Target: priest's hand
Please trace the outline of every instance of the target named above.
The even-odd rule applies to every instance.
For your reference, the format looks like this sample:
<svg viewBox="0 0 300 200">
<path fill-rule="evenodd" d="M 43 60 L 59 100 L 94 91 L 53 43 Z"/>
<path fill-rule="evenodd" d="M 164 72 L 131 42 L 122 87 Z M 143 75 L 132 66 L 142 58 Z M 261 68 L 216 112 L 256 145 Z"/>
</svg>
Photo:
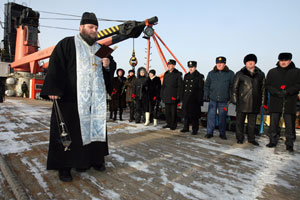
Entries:
<svg viewBox="0 0 300 200">
<path fill-rule="evenodd" d="M 103 58 L 102 60 L 102 64 L 104 68 L 105 68 L 109 67 L 110 63 L 110 59 L 108 58 Z"/>
<path fill-rule="evenodd" d="M 53 100 L 57 99 L 61 99 L 60 98 L 59 96 L 52 95 L 48 95 L 49 99 Z"/>
</svg>

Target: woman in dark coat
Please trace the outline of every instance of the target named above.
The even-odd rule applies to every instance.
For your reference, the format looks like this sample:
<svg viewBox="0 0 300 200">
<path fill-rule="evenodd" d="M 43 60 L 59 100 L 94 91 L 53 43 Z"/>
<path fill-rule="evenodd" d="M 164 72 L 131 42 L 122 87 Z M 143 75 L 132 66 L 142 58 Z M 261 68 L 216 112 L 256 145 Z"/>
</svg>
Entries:
<svg viewBox="0 0 300 200">
<path fill-rule="evenodd" d="M 122 119 L 122 117 L 123 109 L 126 108 L 126 99 L 125 84 L 126 78 L 124 77 L 125 71 L 122 69 L 118 69 L 116 72 L 117 75 L 118 76 L 113 78 L 113 90 L 111 95 L 112 99 L 112 109 L 114 113 L 113 120 L 115 121 L 116 119 L 117 111 L 119 108 L 119 116 L 121 121 Z"/>
<path fill-rule="evenodd" d="M 126 102 L 128 105 L 130 109 L 130 117 L 129 122 L 132 122 L 134 120 L 135 104 L 134 99 L 132 97 L 133 92 L 134 88 L 135 80 L 136 80 L 135 71 L 133 70 L 129 70 L 128 73 L 128 77 L 125 83 L 126 95 Z"/>
<path fill-rule="evenodd" d="M 136 104 L 136 108 L 135 119 L 136 123 L 140 123 L 141 122 L 141 118 L 143 117 L 145 112 L 147 109 L 148 94 L 147 77 L 147 73 L 145 68 L 144 67 L 140 67 L 137 72 L 137 78 L 135 82 L 133 97 L 135 98 Z"/>
<path fill-rule="evenodd" d="M 148 126 L 151 121 L 153 120 L 153 125 L 156 126 L 157 126 L 157 122 L 159 109 L 160 99 L 161 81 L 159 77 L 155 76 L 156 72 L 156 71 L 152 69 L 152 70 L 149 71 L 149 77 L 147 81 L 148 89 L 148 102 L 147 110 L 145 115 L 146 119 L 146 121 L 144 125 Z"/>
</svg>

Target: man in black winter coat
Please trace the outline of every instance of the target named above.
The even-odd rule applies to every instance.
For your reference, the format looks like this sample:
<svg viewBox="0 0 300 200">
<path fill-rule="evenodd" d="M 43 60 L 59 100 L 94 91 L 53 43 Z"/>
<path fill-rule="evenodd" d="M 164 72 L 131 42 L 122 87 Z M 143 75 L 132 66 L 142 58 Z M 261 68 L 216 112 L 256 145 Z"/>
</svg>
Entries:
<svg viewBox="0 0 300 200">
<path fill-rule="evenodd" d="M 293 115 L 295 115 L 296 111 L 297 96 L 300 89 L 300 71 L 291 60 L 292 60 L 292 53 L 280 53 L 278 57 L 279 60 L 276 67 L 270 70 L 267 75 L 266 82 L 266 88 L 270 93 L 270 105 L 269 110 L 271 117 L 269 132 L 269 144 L 265 145 L 270 148 L 277 146 L 278 140 L 278 126 L 281 116 L 283 116 L 285 123 L 285 134 L 286 140 L 285 142 L 286 148 L 289 152 L 293 152 L 293 143 L 294 141 L 292 119 L 293 121 Z"/>
<path fill-rule="evenodd" d="M 168 62 L 168 71 L 164 73 L 164 78 L 161 90 L 161 97 L 163 101 L 165 104 L 165 113 L 167 124 L 162 128 L 170 128 L 171 130 L 175 130 L 177 126 L 177 105 L 180 101 L 180 97 L 182 89 L 182 74 L 176 68 L 175 70 L 176 61 L 171 59 Z"/>
<path fill-rule="evenodd" d="M 180 131 L 183 132 L 188 132 L 189 130 L 189 125 L 191 122 L 192 126 L 192 135 L 196 135 L 198 133 L 199 125 L 199 119 L 201 116 L 201 106 L 203 105 L 204 83 L 204 75 L 200 73 L 196 70 L 197 65 L 197 61 L 190 61 L 188 62 L 189 72 L 184 76 L 183 87 L 183 96 L 182 94 L 183 100 L 183 104 L 182 109 L 183 107 L 184 124 L 184 128 Z"/>
<path fill-rule="evenodd" d="M 263 72 L 256 66 L 257 58 L 254 54 L 250 54 L 244 57 L 244 61 L 245 67 L 235 74 L 234 81 L 232 92 L 232 103 L 236 105 L 236 113 L 237 111 L 236 120 L 236 135 L 237 143 L 242 144 L 244 141 L 244 123 L 246 115 L 248 116 L 248 142 L 253 144 L 257 146 L 259 145 L 257 141 L 255 141 L 255 130 L 257 114 L 259 113 L 263 101 L 264 93 L 264 84 L 265 76 Z"/>
</svg>

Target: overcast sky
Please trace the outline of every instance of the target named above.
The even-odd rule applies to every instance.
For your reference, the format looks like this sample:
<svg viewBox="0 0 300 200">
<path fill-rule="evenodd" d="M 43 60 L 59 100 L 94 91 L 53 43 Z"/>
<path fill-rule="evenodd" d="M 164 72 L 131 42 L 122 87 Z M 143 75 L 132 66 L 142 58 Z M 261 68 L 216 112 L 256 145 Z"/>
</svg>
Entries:
<svg viewBox="0 0 300 200">
<path fill-rule="evenodd" d="M 82 1 L 76 0 L 26 0 L 18 1 L 13 1 L 22 4 L 40 12 L 40 29 L 39 40 L 41 49 L 54 45 L 65 36 L 77 35 L 78 31 L 54 29 L 41 26 L 53 26 L 78 29 L 80 20 L 56 20 L 42 19 L 52 17 L 67 18 L 71 17 L 48 14 L 41 11 L 63 13 L 81 16 L 84 11 L 95 12 L 98 18 L 142 21 L 153 16 L 157 16 L 159 20 L 154 29 L 173 52 L 182 64 L 186 67 L 187 61 L 194 60 L 198 62 L 198 70 L 206 76 L 215 64 L 215 58 L 221 55 L 226 57 L 229 68 L 236 72 L 243 66 L 243 57 L 250 53 L 256 54 L 258 58 L 257 66 L 261 68 L 265 73 L 276 64 L 279 52 L 293 52 L 293 61 L 300 66 L 300 11 L 300 1 L 296 0 L 213 0 L 188 0 L 184 1 L 164 0 L 154 0 L 150 1 L 142 0 L 114 0 L 110 1 L 96 0 L 86 0 Z M 118 48 L 113 55 L 119 66 L 126 70 L 130 70 L 129 60 L 131 56 L 133 46 L 132 38 L 117 44 Z M 139 62 L 138 67 L 145 66 L 147 41 L 141 36 L 135 40 L 136 56 Z M 150 67 L 160 73 L 165 72 L 153 41 Z M 99 30 L 120 24 L 122 22 L 107 22 L 99 21 Z M 2 22 L 4 18 L 4 4 L 7 0 L 1 0 L 0 10 Z M 3 29 L 0 28 L 0 39 L 3 40 Z M 171 58 L 170 54 L 164 51 L 167 59 Z"/>
</svg>

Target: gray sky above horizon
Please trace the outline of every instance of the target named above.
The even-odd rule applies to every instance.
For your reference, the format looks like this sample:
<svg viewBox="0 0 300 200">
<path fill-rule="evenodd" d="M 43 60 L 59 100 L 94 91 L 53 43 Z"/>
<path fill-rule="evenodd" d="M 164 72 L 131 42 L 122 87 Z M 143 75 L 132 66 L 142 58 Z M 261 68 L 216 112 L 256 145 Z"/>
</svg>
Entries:
<svg viewBox="0 0 300 200">
<path fill-rule="evenodd" d="M 83 1 L 75 0 L 60 1 L 56 0 L 24 0 L 20 1 L 16 0 L 14 2 L 28 6 L 37 11 L 45 11 L 77 15 L 81 16 L 86 11 L 95 13 L 99 18 L 142 21 L 155 15 L 159 19 L 158 24 L 154 26 L 155 30 L 179 60 L 186 67 L 187 61 L 194 60 L 198 62 L 198 70 L 206 76 L 215 64 L 215 58 L 221 55 L 226 57 L 229 68 L 236 72 L 244 66 L 243 61 L 244 56 L 250 53 L 256 54 L 258 58 L 257 66 L 266 73 L 275 66 L 279 52 L 292 52 L 295 65 L 300 64 L 300 26 L 299 22 L 300 16 L 300 1 L 294 0 L 219 0 L 196 0 L 178 1 L 170 0 L 160 1 L 156 0 L 148 1 L 140 1 L 136 0 L 120 1 L 87 0 Z M 54 45 L 64 37 L 75 35 L 79 31 L 52 29 L 41 26 L 53 26 L 79 29 L 79 17 L 78 20 L 56 20 L 40 19 L 40 28 L 39 41 L 41 49 Z M 133 43 L 131 38 L 118 44 L 118 48 L 113 54 L 118 66 L 126 70 L 130 70 L 129 60 L 132 53 Z M 145 66 L 147 41 L 141 36 L 134 40 L 136 55 L 139 63 L 137 67 Z M 164 69 L 153 40 L 151 40 L 151 57 L 150 68 L 156 70 L 158 74 L 163 73 Z M 120 22 L 109 22 L 99 21 L 99 30 L 120 24 Z M 9 1 L 1 0 L 0 9 L 0 20 L 4 20 L 4 4 Z M 71 17 L 55 15 L 40 12 L 40 18 L 56 17 L 67 18 Z M 3 29 L 0 27 L 0 40 L 3 40 Z M 170 54 L 163 48 L 167 59 L 171 58 Z"/>
</svg>

